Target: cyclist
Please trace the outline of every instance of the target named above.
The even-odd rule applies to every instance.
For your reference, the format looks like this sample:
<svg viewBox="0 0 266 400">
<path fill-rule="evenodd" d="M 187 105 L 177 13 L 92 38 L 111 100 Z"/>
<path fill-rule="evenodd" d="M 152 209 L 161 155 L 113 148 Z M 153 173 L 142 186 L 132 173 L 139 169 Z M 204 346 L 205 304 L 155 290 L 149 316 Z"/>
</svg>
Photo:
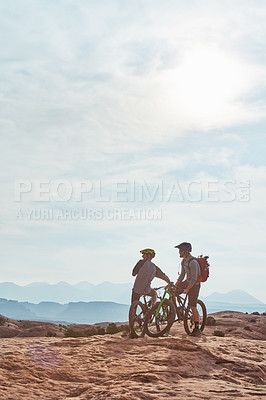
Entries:
<svg viewBox="0 0 266 400">
<path fill-rule="evenodd" d="M 157 295 L 155 290 L 151 288 L 151 281 L 156 277 L 161 279 L 170 284 L 170 280 L 168 276 L 164 274 L 162 270 L 151 261 L 154 258 L 156 254 L 153 249 L 148 248 L 140 251 L 142 255 L 142 260 L 139 260 L 133 269 L 132 276 L 136 276 L 132 291 L 131 303 L 139 299 L 141 295 L 146 295 L 150 296 L 153 303 L 156 303 Z"/>
<path fill-rule="evenodd" d="M 187 242 L 184 242 L 174 247 L 179 249 L 179 254 L 182 259 L 181 266 L 181 271 L 180 275 L 177 280 L 175 285 L 178 293 L 183 293 L 188 295 L 188 301 L 192 311 L 195 327 L 191 333 L 192 336 L 197 336 L 201 334 L 201 330 L 199 328 L 199 314 L 196 307 L 200 289 L 200 282 L 197 281 L 198 276 L 201 275 L 201 271 L 200 266 L 198 262 L 191 254 L 192 248 L 191 244 Z M 185 274 L 187 279 L 184 282 Z"/>
</svg>

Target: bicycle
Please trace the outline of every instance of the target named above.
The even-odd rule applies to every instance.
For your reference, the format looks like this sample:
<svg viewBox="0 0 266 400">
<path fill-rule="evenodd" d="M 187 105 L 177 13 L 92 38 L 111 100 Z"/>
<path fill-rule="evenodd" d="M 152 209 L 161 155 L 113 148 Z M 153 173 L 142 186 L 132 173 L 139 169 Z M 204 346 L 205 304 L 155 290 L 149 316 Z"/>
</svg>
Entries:
<svg viewBox="0 0 266 400">
<path fill-rule="evenodd" d="M 158 337 L 163 335 L 169 331 L 174 322 L 183 322 L 185 331 L 189 335 L 191 334 L 195 326 L 191 309 L 187 303 L 187 295 L 184 297 L 177 293 L 174 285 L 172 282 L 164 288 L 164 293 L 160 301 L 156 302 L 153 307 L 152 306 L 146 314 L 144 322 L 144 333 L 151 337 Z M 200 317 L 199 329 L 203 332 L 206 324 L 207 312 L 205 304 L 201 300 L 197 300 L 197 307 Z"/>
<path fill-rule="evenodd" d="M 142 295 L 140 299 L 133 302 L 130 307 L 129 312 L 129 325 L 131 333 L 131 336 L 135 338 L 143 337 L 145 335 L 144 328 L 144 324 L 146 316 L 149 311 L 153 305 L 150 296 Z M 155 288 L 156 292 L 165 287 L 163 286 L 162 286 L 158 288 Z M 157 298 L 161 299 L 163 298 L 157 294 Z M 139 300 L 143 298 L 143 301 Z"/>
</svg>

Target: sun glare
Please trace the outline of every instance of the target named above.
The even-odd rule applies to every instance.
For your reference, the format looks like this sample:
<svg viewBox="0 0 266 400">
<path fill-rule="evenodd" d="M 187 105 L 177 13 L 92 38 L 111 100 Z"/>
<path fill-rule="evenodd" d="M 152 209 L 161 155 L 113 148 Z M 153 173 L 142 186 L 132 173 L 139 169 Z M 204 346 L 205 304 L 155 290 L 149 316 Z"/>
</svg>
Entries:
<svg viewBox="0 0 266 400">
<path fill-rule="evenodd" d="M 183 111 L 193 114 L 203 114 L 208 115 L 226 108 L 231 101 L 237 99 L 238 96 L 245 91 L 245 76 L 243 68 L 240 63 L 226 55 L 214 49 L 204 48 L 196 48 L 186 54 L 181 65 L 176 70 L 171 72 L 171 76 L 167 78 L 172 95 L 179 104 Z"/>
</svg>

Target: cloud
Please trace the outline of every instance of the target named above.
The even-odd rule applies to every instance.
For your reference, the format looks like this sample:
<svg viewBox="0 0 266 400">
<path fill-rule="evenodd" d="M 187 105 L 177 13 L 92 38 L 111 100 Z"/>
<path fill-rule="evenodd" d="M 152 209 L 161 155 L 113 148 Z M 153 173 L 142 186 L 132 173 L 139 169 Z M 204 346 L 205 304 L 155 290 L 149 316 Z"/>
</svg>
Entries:
<svg viewBox="0 0 266 400">
<path fill-rule="evenodd" d="M 73 142 L 74 148 L 92 147 L 99 151 L 99 140 L 104 149 L 131 148 L 130 142 L 135 141 L 146 145 L 152 141 L 157 144 L 169 137 L 181 136 L 184 130 L 227 126 L 261 119 L 265 114 L 265 105 L 247 102 L 241 96 L 254 90 L 265 81 L 264 67 L 252 63 L 236 54 L 232 54 L 231 41 L 220 41 L 210 33 L 206 38 L 206 31 L 223 33 L 223 37 L 227 37 L 226 32 L 234 26 L 232 19 L 221 18 L 217 10 L 227 17 L 228 11 L 216 2 L 214 6 L 209 3 L 208 11 L 202 2 L 193 2 L 195 8 L 189 19 L 185 18 L 192 8 L 171 2 L 167 11 L 158 2 L 155 8 L 144 4 L 142 13 L 131 5 L 120 6 L 115 2 L 111 5 L 103 1 L 96 5 L 80 3 L 35 4 L 31 2 L 31 13 L 25 13 L 22 3 L 18 2 L 19 7 L 15 13 L 6 7 L 6 44 L 4 51 L 6 60 L 4 67 L 6 79 L 3 109 L 6 124 L 15 124 L 15 131 L 20 130 L 24 143 L 28 141 L 32 148 L 41 135 L 43 146 L 59 146 Z M 16 18 L 26 17 L 27 23 L 22 33 L 16 34 Z M 244 25 L 239 13 L 233 14 L 239 25 L 239 42 L 243 35 Z M 247 1 L 241 9 L 246 19 L 250 9 Z M 221 90 L 227 95 L 221 98 Z"/>
</svg>

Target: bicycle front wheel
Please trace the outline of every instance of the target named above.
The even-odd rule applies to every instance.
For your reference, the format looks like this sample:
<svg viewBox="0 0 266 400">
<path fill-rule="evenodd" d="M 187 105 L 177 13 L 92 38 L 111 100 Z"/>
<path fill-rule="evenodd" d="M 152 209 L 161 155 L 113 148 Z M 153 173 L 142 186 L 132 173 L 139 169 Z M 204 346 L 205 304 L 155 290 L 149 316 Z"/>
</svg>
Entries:
<svg viewBox="0 0 266 400">
<path fill-rule="evenodd" d="M 144 329 L 145 311 L 146 309 L 144 304 L 140 301 L 134 301 L 129 310 L 129 324 L 132 337 L 136 338 L 144 336 Z"/>
<path fill-rule="evenodd" d="M 207 316 L 207 312 L 205 304 L 200 300 L 197 300 L 197 310 L 199 314 L 199 328 L 203 333 L 204 328 L 205 328 Z M 191 334 L 195 326 L 195 324 L 193 320 L 193 316 L 191 308 L 188 306 L 185 313 L 184 326 L 186 332 L 189 336 Z"/>
<path fill-rule="evenodd" d="M 148 336 L 153 337 L 157 337 L 161 336 L 168 331 L 171 327 L 174 321 L 175 317 L 175 310 L 174 306 L 172 302 L 168 300 L 164 300 L 164 301 L 161 305 L 161 302 L 157 302 L 149 311 L 145 319 L 144 327 L 144 331 Z"/>
</svg>

